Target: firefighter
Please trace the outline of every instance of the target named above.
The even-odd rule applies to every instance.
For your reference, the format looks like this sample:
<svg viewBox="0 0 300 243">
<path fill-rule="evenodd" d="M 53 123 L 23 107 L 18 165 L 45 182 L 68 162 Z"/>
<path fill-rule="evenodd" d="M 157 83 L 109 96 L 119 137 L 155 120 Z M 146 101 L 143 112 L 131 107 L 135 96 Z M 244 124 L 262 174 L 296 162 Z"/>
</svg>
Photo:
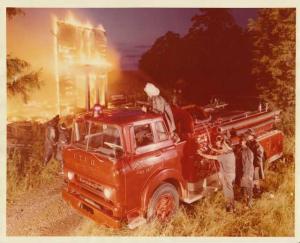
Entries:
<svg viewBox="0 0 300 243">
<path fill-rule="evenodd" d="M 222 183 L 223 191 L 226 202 L 226 211 L 229 212 L 233 212 L 235 211 L 234 202 L 234 198 L 233 183 L 235 179 L 235 156 L 232 149 L 228 144 L 230 142 L 226 142 L 224 138 L 220 137 L 219 137 L 216 142 L 217 149 L 212 149 L 218 154 L 216 155 L 205 154 L 200 150 L 198 150 L 198 154 L 202 156 L 207 159 L 216 160 L 219 162 L 220 166 L 219 178 L 221 183 Z"/>
<path fill-rule="evenodd" d="M 166 100 L 160 95 L 160 91 L 155 85 L 151 83 L 147 83 L 144 89 L 144 90 L 148 97 L 150 105 L 150 109 L 154 112 L 156 113 L 163 114 L 165 119 L 166 119 L 169 129 L 171 133 L 172 137 L 175 137 L 175 129 L 176 131 L 175 123 L 173 115 L 173 113 L 170 106 Z M 145 107 L 143 107 L 143 111 L 147 111 Z"/>
<path fill-rule="evenodd" d="M 239 158 L 241 159 L 242 171 L 242 175 L 240 183 L 241 188 L 243 193 L 244 199 L 246 202 L 248 208 L 251 208 L 252 206 L 253 185 L 254 167 L 253 160 L 254 162 L 254 155 L 250 148 L 247 145 L 247 138 L 245 135 L 240 138 L 240 143 Z"/>
<path fill-rule="evenodd" d="M 45 167 L 55 153 L 56 149 L 56 144 L 58 136 L 57 125 L 58 127 L 59 119 L 59 115 L 58 115 L 53 118 L 53 119 L 48 122 L 47 121 L 45 132 L 44 152 L 44 159 L 43 163 Z"/>
<path fill-rule="evenodd" d="M 181 106 L 182 104 L 182 90 L 180 89 L 173 89 L 172 102 L 173 105 L 176 106 Z"/>
<path fill-rule="evenodd" d="M 56 152 L 55 159 L 59 161 L 61 164 L 62 174 L 63 172 L 63 162 L 62 151 L 65 146 L 69 143 L 69 139 L 70 137 L 69 132 L 64 122 L 58 126 L 58 138 Z"/>
<path fill-rule="evenodd" d="M 263 164 L 264 150 L 261 144 L 257 141 L 255 133 L 253 129 L 249 129 L 246 133 L 247 137 L 247 146 L 250 148 L 254 155 L 254 163 L 253 161 L 254 167 L 254 186 L 253 191 L 255 196 L 259 197 L 261 194 L 260 180 L 265 178 L 264 173 Z"/>
</svg>

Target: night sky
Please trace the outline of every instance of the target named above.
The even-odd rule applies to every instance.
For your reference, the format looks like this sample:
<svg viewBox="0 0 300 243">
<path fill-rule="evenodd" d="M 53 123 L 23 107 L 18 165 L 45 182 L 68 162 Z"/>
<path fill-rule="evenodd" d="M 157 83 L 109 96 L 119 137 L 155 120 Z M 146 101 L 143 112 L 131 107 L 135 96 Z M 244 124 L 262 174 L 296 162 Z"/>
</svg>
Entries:
<svg viewBox="0 0 300 243">
<path fill-rule="evenodd" d="M 177 9 L 173 8 L 166 9 L 162 8 L 132 8 L 124 9 L 116 8 L 118 9 L 25 9 L 26 16 L 18 16 L 8 22 L 8 44 L 8 53 L 21 57 L 32 62 L 34 66 L 45 65 L 49 62 L 49 55 L 52 55 L 52 47 L 53 41 L 51 31 L 51 16 L 55 15 L 60 18 L 64 18 L 69 10 L 79 19 L 84 22 L 88 21 L 95 25 L 102 24 L 107 31 L 109 45 L 113 47 L 119 54 L 122 69 L 137 69 L 138 61 L 140 57 L 154 42 L 157 38 L 169 31 L 177 32 L 181 35 L 185 35 L 191 25 L 191 19 L 199 10 L 195 8 L 184 9 L 180 8 Z M 249 18 L 256 18 L 256 9 L 230 9 L 238 24 L 245 27 Z"/>
</svg>

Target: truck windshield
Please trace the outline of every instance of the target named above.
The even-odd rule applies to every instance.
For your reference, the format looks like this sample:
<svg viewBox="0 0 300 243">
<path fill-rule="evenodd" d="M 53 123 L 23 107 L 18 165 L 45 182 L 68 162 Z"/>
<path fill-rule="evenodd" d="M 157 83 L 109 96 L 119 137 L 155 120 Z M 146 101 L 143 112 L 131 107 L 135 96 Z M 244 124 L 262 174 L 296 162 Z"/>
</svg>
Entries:
<svg viewBox="0 0 300 243">
<path fill-rule="evenodd" d="M 91 152 L 97 152 L 111 157 L 115 157 L 118 151 L 123 150 L 120 139 L 120 134 L 118 128 L 115 126 L 97 122 L 85 121 L 75 121 L 73 129 L 73 135 L 72 144 L 79 147 L 83 148 Z"/>
</svg>

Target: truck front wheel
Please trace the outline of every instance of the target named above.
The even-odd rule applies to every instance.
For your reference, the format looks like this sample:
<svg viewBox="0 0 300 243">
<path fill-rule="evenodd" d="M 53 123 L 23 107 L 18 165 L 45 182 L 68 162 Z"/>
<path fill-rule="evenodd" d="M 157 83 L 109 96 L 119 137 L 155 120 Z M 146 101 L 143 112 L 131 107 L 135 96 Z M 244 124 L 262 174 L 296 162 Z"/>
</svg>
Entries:
<svg viewBox="0 0 300 243">
<path fill-rule="evenodd" d="M 176 187 L 169 183 L 163 183 L 156 189 L 151 198 L 148 205 L 147 216 L 148 221 L 156 220 L 162 223 L 166 222 L 167 221 L 174 215 L 177 210 L 179 206 L 179 196 Z"/>
</svg>

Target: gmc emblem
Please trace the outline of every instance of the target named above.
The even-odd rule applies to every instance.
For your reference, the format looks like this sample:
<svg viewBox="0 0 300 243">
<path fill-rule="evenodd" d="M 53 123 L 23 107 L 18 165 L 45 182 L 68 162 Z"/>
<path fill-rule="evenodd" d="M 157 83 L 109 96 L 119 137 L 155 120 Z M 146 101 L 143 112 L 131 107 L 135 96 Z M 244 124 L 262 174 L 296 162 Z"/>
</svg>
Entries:
<svg viewBox="0 0 300 243">
<path fill-rule="evenodd" d="M 80 154 L 78 154 L 74 153 L 73 156 L 73 158 L 79 160 L 81 162 L 86 162 L 90 164 L 91 166 L 95 166 L 95 160 L 93 159 L 88 159 L 87 157 Z M 102 162 L 104 161 L 100 160 L 98 161 Z"/>
</svg>

